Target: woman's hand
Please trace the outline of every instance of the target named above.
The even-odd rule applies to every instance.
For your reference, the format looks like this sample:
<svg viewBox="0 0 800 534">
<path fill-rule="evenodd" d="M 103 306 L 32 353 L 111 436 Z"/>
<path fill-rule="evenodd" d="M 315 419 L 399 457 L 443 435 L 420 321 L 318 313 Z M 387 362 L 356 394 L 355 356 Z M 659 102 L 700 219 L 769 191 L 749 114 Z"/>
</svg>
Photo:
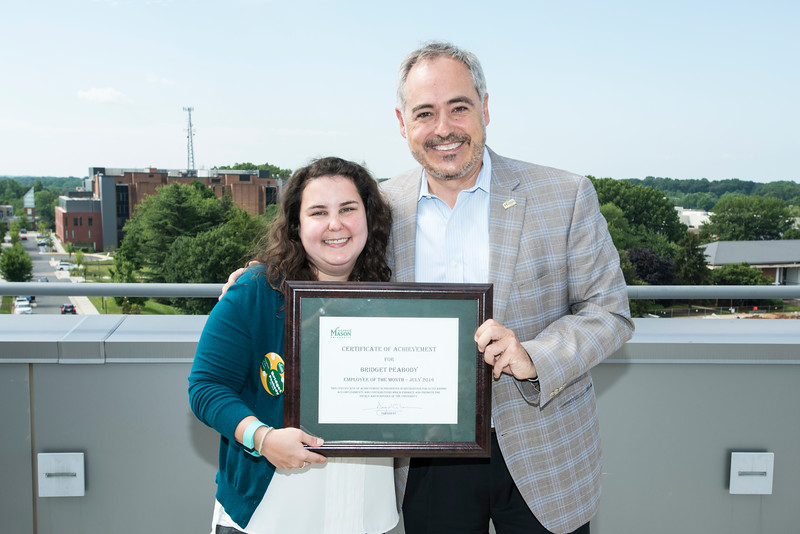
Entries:
<svg viewBox="0 0 800 534">
<path fill-rule="evenodd" d="M 312 436 L 296 428 L 280 428 L 271 430 L 264 439 L 260 452 L 269 462 L 279 469 L 285 469 L 302 468 L 311 463 L 321 464 L 326 462 L 326 457 L 306 449 L 304 445 L 312 447 L 321 447 L 324 442 L 321 438 Z"/>
</svg>

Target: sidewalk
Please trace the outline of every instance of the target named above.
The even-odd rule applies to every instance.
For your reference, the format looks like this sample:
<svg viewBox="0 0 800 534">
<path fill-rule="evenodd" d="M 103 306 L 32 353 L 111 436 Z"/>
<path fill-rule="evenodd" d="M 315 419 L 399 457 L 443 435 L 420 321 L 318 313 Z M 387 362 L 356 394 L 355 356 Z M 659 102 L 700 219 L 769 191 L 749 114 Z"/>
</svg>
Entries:
<svg viewBox="0 0 800 534">
<path fill-rule="evenodd" d="M 100 314 L 87 296 L 70 296 L 69 299 L 71 303 L 75 305 L 78 314 L 89 315 Z M 70 276 L 68 272 L 62 271 L 56 271 L 56 277 L 60 280 L 67 278 L 74 283 L 80 283 L 84 282 L 84 277 L 78 277 Z M 57 252 L 64 254 L 68 254 L 64 249 L 62 244 L 55 233 L 51 233 L 51 240 Z M 55 268 L 56 261 L 51 257 L 50 264 Z"/>
</svg>

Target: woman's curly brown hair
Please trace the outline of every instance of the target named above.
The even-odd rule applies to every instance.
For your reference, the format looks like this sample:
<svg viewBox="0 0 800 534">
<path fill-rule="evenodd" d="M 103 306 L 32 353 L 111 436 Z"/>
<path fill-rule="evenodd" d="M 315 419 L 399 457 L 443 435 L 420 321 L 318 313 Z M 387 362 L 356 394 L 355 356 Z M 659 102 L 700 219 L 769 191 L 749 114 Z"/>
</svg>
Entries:
<svg viewBox="0 0 800 534">
<path fill-rule="evenodd" d="M 285 293 L 285 280 L 317 280 L 316 272 L 309 262 L 299 234 L 300 224 L 300 208 L 304 189 L 311 180 L 326 176 L 343 176 L 352 179 L 365 207 L 368 232 L 367 241 L 353 268 L 349 281 L 388 281 L 392 273 L 386 262 L 386 252 L 392 221 L 391 211 L 388 204 L 383 198 L 374 179 L 364 167 L 355 163 L 335 157 L 327 157 L 313 161 L 310 165 L 297 170 L 289 180 L 283 195 L 280 212 L 271 226 L 269 233 L 260 240 L 256 246 L 252 259 L 266 265 L 267 280 L 272 287 Z"/>
</svg>

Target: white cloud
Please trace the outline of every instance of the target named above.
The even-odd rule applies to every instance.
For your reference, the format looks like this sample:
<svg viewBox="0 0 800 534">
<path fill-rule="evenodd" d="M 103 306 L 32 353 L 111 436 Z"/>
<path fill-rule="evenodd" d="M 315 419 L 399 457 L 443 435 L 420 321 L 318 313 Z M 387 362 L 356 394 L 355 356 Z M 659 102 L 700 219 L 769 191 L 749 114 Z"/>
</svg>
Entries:
<svg viewBox="0 0 800 534">
<path fill-rule="evenodd" d="M 78 91 L 77 96 L 82 99 L 92 102 L 107 103 L 111 102 L 118 103 L 126 103 L 130 102 L 130 99 L 120 92 L 112 88 L 94 88 Z"/>
</svg>

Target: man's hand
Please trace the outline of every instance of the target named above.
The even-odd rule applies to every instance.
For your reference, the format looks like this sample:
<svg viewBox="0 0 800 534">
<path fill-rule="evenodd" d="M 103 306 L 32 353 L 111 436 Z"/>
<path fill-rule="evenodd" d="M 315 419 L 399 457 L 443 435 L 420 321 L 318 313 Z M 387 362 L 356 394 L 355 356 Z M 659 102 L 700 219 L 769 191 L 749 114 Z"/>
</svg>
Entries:
<svg viewBox="0 0 800 534">
<path fill-rule="evenodd" d="M 220 295 L 218 298 L 220 301 L 227 291 L 245 271 L 249 267 L 260 263 L 256 261 L 250 261 L 246 267 L 240 268 L 232 272 L 229 276 L 227 281 L 223 287 Z"/>
<path fill-rule="evenodd" d="M 493 319 L 488 319 L 477 330 L 474 337 L 480 351 L 484 353 L 484 361 L 493 367 L 493 374 L 495 379 L 499 379 L 503 372 L 521 380 L 537 378 L 538 374 L 530 356 L 518 340 L 514 332 L 508 329 Z"/>
</svg>

